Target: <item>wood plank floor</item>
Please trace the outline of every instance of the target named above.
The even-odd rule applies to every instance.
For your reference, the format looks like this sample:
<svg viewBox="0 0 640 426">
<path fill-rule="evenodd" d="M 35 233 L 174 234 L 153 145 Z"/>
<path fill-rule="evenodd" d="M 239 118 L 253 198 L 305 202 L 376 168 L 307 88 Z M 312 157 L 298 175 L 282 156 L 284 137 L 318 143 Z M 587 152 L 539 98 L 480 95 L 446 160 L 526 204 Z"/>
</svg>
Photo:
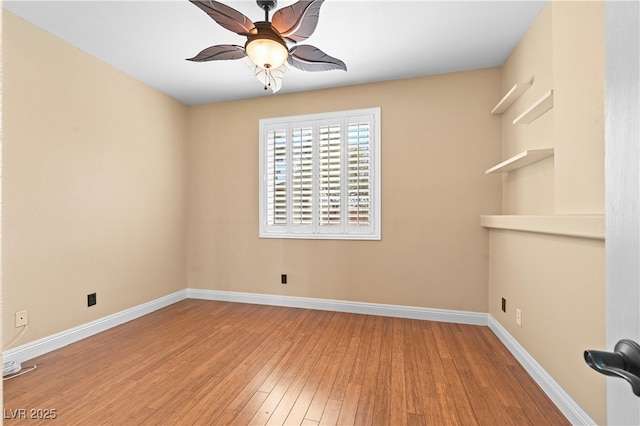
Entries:
<svg viewBox="0 0 640 426">
<path fill-rule="evenodd" d="M 376 425 L 521 425 L 570 424 L 487 327 L 301 309 L 188 299 L 22 364 L 23 368 L 37 363 L 37 370 L 4 382 L 4 424 L 153 425 L 210 425 L 353 424 Z M 30 410 L 55 410 L 55 420 L 18 419 L 23 408 L 28 416 L 45 413 Z"/>
</svg>

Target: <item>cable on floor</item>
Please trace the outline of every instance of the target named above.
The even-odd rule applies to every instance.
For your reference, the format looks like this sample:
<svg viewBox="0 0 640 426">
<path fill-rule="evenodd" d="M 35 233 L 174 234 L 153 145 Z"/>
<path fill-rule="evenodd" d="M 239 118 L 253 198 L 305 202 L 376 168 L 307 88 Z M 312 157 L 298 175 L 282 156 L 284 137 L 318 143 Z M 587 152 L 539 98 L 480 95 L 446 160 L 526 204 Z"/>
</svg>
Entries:
<svg viewBox="0 0 640 426">
<path fill-rule="evenodd" d="M 19 370 L 20 372 L 3 377 L 3 381 L 6 380 L 7 380 L 23 375 L 32 371 L 36 369 L 37 367 L 38 366 L 34 364 L 34 365 L 28 368 L 21 371 Z"/>
<path fill-rule="evenodd" d="M 23 370 L 20 362 L 16 361 L 7 361 L 3 363 L 3 380 L 6 380 L 10 378 L 16 377 L 34 370 L 37 366 L 30 367 L 29 369 Z M 5 345 L 2 350 L 5 350 L 14 344 L 23 337 L 27 330 L 28 326 L 27 324 L 24 324 L 18 334 Z"/>
</svg>

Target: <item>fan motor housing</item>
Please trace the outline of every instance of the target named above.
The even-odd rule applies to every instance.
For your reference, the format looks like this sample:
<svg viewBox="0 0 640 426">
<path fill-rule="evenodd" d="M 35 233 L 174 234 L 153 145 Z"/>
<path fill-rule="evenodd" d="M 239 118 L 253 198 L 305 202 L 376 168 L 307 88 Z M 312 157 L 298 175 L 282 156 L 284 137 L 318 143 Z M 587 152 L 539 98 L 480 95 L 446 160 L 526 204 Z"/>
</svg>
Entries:
<svg viewBox="0 0 640 426">
<path fill-rule="evenodd" d="M 275 8 L 277 4 L 277 0 L 256 0 L 256 2 L 260 8 L 266 11 L 269 11 Z"/>
<path fill-rule="evenodd" d="M 254 40 L 259 39 L 270 39 L 279 43 L 286 48 L 286 44 L 284 40 L 276 28 L 274 28 L 270 22 L 259 21 L 254 23 L 255 24 L 256 32 L 255 34 L 249 34 L 247 37 L 247 41 L 244 48 Z"/>
</svg>

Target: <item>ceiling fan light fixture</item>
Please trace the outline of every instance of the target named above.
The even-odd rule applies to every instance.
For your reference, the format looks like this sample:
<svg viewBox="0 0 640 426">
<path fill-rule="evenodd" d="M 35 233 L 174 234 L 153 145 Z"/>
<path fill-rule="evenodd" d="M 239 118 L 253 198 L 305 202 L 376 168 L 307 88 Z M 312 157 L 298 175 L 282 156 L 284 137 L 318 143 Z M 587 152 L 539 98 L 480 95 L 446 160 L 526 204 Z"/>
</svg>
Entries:
<svg viewBox="0 0 640 426">
<path fill-rule="evenodd" d="M 320 8 L 324 0 L 300 0 L 274 12 L 272 21 L 269 17 L 269 12 L 277 6 L 277 0 L 256 0 L 257 5 L 264 11 L 264 21 L 254 22 L 242 13 L 218 1 L 212 0 L 189 0 L 222 27 L 236 34 L 247 37 L 244 47 L 233 44 L 223 44 L 211 46 L 203 50 L 199 54 L 187 60 L 198 62 L 225 60 L 235 60 L 248 57 L 255 64 L 251 68 L 258 80 L 264 83 L 266 91 L 269 86 L 274 93 L 280 89 L 283 75 L 289 68 L 282 65 L 286 62 L 292 67 L 304 71 L 348 70 L 344 62 L 325 53 L 315 46 L 297 44 L 312 35 L 318 23 Z"/>
<path fill-rule="evenodd" d="M 287 60 L 289 53 L 284 40 L 275 31 L 269 22 L 255 22 L 257 33 L 249 35 L 245 47 L 245 51 L 254 64 L 265 69 L 274 68 L 278 68 Z"/>
</svg>

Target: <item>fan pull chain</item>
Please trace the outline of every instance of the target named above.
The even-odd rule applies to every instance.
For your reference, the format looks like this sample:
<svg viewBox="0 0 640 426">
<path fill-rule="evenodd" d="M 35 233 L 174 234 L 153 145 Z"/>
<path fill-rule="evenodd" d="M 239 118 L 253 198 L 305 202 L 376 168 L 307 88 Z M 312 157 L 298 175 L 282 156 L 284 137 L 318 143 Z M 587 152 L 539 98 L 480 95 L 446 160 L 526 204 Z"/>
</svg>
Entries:
<svg viewBox="0 0 640 426">
<path fill-rule="evenodd" d="M 265 85 L 264 89 L 265 91 L 268 90 L 268 87 L 271 87 L 271 82 L 269 66 L 266 67 L 264 72 L 265 78 Z"/>
</svg>

